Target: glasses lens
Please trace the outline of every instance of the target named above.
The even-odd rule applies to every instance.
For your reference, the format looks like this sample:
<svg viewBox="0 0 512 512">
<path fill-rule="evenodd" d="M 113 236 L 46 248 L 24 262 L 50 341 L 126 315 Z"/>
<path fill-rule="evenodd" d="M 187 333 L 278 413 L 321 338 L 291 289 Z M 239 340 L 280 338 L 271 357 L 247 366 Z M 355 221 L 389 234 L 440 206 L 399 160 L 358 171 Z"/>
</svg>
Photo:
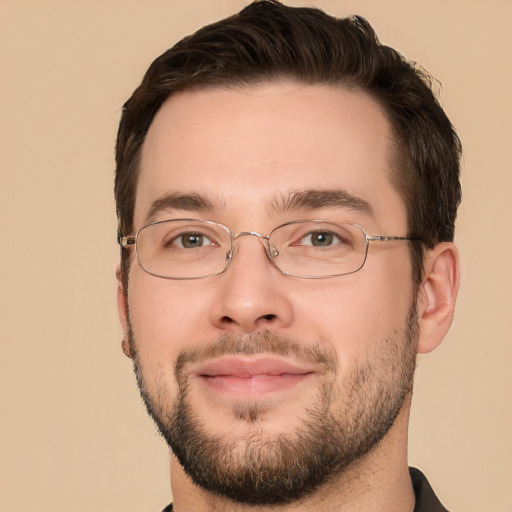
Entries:
<svg viewBox="0 0 512 512">
<path fill-rule="evenodd" d="M 364 232 L 358 226 L 347 224 L 335 224 L 322 221 L 301 221 L 287 224 L 276 229 L 270 235 L 270 246 L 276 250 L 277 255 L 273 257 L 273 261 L 280 270 L 286 274 L 301 277 L 327 277 L 352 273 L 360 269 L 364 263 L 366 256 L 366 238 Z"/>
<path fill-rule="evenodd" d="M 159 222 L 143 227 L 137 234 L 137 255 L 140 263 L 145 271 L 155 276 L 178 279 L 191 279 L 211 276 L 220 273 L 227 267 L 227 255 L 231 248 L 231 237 L 228 228 L 213 222 L 184 219 Z"/>
</svg>

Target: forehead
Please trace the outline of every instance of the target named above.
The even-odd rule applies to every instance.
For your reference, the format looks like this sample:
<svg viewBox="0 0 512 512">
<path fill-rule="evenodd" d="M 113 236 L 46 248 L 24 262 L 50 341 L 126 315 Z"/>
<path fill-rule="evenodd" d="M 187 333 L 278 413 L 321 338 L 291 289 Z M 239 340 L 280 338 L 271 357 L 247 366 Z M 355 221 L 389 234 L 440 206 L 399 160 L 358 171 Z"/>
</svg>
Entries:
<svg viewBox="0 0 512 512">
<path fill-rule="evenodd" d="M 240 88 L 215 88 L 177 93 L 165 102 L 155 117 L 143 145 L 135 211 L 135 226 L 140 227 L 154 203 L 166 195 L 193 194 L 207 198 L 212 210 L 242 210 L 253 218 L 258 217 L 257 209 L 268 214 L 268 205 L 297 192 L 308 190 L 340 190 L 369 203 L 376 216 L 385 213 L 388 219 L 399 222 L 403 220 L 403 204 L 389 181 L 391 131 L 387 119 L 376 102 L 365 93 L 337 86 L 306 85 L 293 82 L 279 82 L 265 85 Z"/>
</svg>

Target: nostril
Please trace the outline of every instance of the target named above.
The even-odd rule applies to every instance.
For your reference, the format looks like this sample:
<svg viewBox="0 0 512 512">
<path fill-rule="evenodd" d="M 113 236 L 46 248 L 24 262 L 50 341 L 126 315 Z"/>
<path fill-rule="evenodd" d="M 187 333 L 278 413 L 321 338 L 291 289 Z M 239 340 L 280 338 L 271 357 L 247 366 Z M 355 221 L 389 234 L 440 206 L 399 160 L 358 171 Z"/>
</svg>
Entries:
<svg viewBox="0 0 512 512">
<path fill-rule="evenodd" d="M 274 314 L 266 314 L 268 315 L 264 315 L 261 317 L 265 320 L 270 321 L 275 319 L 276 317 L 276 315 Z"/>
</svg>

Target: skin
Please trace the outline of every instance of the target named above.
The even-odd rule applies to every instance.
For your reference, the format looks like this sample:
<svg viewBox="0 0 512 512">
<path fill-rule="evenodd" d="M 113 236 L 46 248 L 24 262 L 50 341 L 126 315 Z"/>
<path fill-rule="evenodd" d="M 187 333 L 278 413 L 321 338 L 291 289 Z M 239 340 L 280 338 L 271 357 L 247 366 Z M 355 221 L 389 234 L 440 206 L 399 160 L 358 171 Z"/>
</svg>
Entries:
<svg viewBox="0 0 512 512">
<path fill-rule="evenodd" d="M 234 233 L 253 230 L 263 234 L 288 221 L 307 218 L 334 218 L 361 225 L 369 234 L 407 236 L 405 205 L 389 180 L 391 127 L 377 103 L 364 93 L 335 87 L 280 82 L 241 89 L 218 88 L 174 94 L 161 108 L 151 126 L 143 147 L 134 218 L 135 231 L 152 220 L 187 217 L 212 220 L 227 225 Z M 371 359 L 373 346 L 402 329 L 414 295 L 407 243 L 370 243 L 367 262 L 358 273 L 330 279 L 308 280 L 284 276 L 270 262 L 259 239 L 242 236 L 232 266 L 222 275 L 203 280 L 171 281 L 146 274 L 132 256 L 128 290 L 124 289 L 118 269 L 118 305 L 124 334 L 123 349 L 128 356 L 134 355 L 127 340 L 129 320 L 137 341 L 137 356 L 150 393 L 163 388 L 167 397 L 175 398 L 178 386 L 172 370 L 181 349 L 207 346 L 224 334 L 249 334 L 268 329 L 291 337 L 307 345 L 320 340 L 336 357 L 342 368 L 354 369 Z M 407 468 L 407 428 L 410 405 L 409 395 L 389 432 L 371 452 L 321 491 L 279 510 L 349 510 L 411 512 L 415 503 Z M 453 244 L 441 243 L 426 255 L 424 277 L 416 298 L 420 333 L 417 349 L 422 354 L 438 346 L 450 326 L 459 279 L 457 253 Z M 262 437 L 291 432 L 317 395 L 318 381 L 314 376 L 293 387 L 255 398 L 265 404 L 266 413 L 260 427 Z M 210 434 L 225 432 L 237 440 L 248 432 L 248 423 L 230 412 L 244 397 L 215 392 L 192 379 L 192 399 Z M 241 511 L 247 508 L 208 494 L 193 483 L 171 453 L 171 478 L 176 511 L 209 510 Z M 293 192 L 319 189 L 342 190 L 370 204 L 372 214 L 343 206 L 281 210 L 274 206 Z M 153 203 L 169 193 L 183 193 L 204 195 L 211 204 L 206 208 L 165 209 L 147 217 Z M 345 390 L 346 372 L 336 374 L 336 385 Z"/>
</svg>

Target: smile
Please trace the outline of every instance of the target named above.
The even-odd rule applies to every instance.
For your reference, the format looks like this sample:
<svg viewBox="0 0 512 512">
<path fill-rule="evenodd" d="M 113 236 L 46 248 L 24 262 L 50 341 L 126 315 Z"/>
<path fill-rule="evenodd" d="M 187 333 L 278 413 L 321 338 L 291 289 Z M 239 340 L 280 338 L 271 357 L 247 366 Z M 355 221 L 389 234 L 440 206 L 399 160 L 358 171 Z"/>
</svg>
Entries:
<svg viewBox="0 0 512 512">
<path fill-rule="evenodd" d="M 297 385 L 315 374 L 314 369 L 308 366 L 297 365 L 278 358 L 266 357 L 254 359 L 235 356 L 230 356 L 201 364 L 193 370 L 193 375 L 214 392 L 229 394 L 243 398 L 257 396 L 286 390 Z"/>
</svg>

